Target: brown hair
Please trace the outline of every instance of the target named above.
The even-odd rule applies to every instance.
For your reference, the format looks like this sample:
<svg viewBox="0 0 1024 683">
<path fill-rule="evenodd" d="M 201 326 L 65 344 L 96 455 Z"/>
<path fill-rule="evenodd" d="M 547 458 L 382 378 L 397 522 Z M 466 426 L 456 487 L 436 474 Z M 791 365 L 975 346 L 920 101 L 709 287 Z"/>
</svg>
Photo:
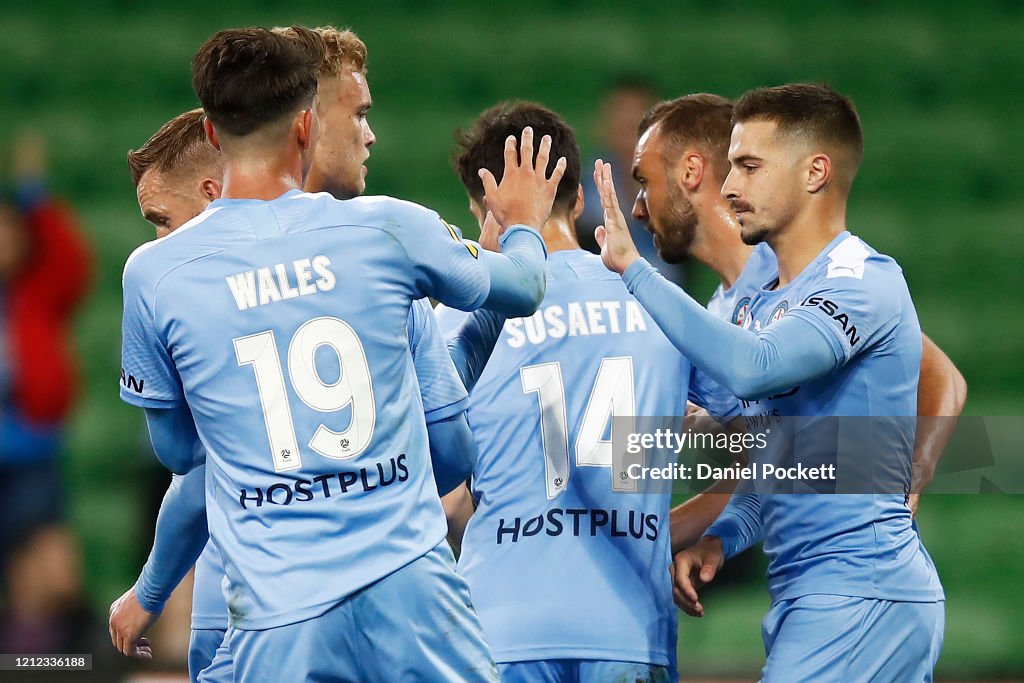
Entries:
<svg viewBox="0 0 1024 683">
<path fill-rule="evenodd" d="M 324 59 L 323 40 L 314 31 L 294 25 L 286 36 L 263 28 L 233 29 L 216 33 L 197 51 L 192 60 L 192 84 L 206 114 L 219 132 L 237 136 L 244 136 L 310 104 L 315 97 L 317 84 L 316 76 Z"/>
<path fill-rule="evenodd" d="M 137 187 L 141 178 L 151 167 L 163 173 L 172 173 L 182 170 L 221 168 L 221 153 L 208 142 L 203 126 L 204 114 L 202 109 L 193 109 L 175 117 L 160 127 L 158 131 L 146 141 L 143 146 L 127 153 L 128 164 L 133 184 Z"/>
<path fill-rule="evenodd" d="M 851 170 L 854 174 L 863 156 L 863 134 L 858 114 L 851 100 L 831 89 L 828 85 L 810 84 L 791 84 L 775 87 L 754 89 L 744 94 L 736 103 L 733 115 L 733 123 L 755 120 L 774 121 L 780 133 L 809 138 L 820 144 L 837 145 L 847 152 Z"/>
<path fill-rule="evenodd" d="M 732 126 L 733 104 L 727 99 L 714 94 L 698 93 L 658 103 L 645 114 L 638 127 L 638 137 L 642 136 L 647 130 L 656 124 L 661 124 L 658 133 L 662 158 L 667 167 L 675 164 L 688 146 L 694 146 L 706 155 L 708 161 L 716 170 L 719 177 L 724 179 L 729 172 L 728 151 Z"/>
<path fill-rule="evenodd" d="M 328 78 L 337 76 L 347 69 L 351 68 L 361 73 L 365 73 L 367 62 L 367 48 L 363 41 L 350 29 L 340 29 L 330 26 L 321 26 L 311 30 L 321 39 L 324 50 L 323 59 L 317 71 L 317 78 Z M 273 32 L 290 37 L 294 37 L 294 27 L 274 27 Z"/>
<path fill-rule="evenodd" d="M 567 166 L 555 194 L 554 204 L 563 208 L 573 208 L 577 199 L 580 176 L 580 152 L 573 129 L 556 113 L 540 104 L 529 102 L 502 102 L 482 112 L 469 129 L 456 131 L 457 150 L 453 157 L 452 164 L 471 198 L 481 203 L 484 195 L 482 182 L 478 174 L 479 169 L 486 168 L 499 180 L 504 174 L 504 143 L 510 135 L 519 139 L 524 128 L 530 126 L 534 129 L 535 150 L 544 134 L 551 136 L 552 143 L 547 172 L 551 172 L 560 157 L 565 157 Z"/>
</svg>

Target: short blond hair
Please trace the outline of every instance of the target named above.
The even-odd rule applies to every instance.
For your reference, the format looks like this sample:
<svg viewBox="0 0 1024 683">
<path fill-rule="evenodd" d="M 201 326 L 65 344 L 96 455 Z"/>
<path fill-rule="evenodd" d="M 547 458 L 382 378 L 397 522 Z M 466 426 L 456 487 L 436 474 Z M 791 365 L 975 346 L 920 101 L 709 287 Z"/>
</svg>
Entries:
<svg viewBox="0 0 1024 683">
<path fill-rule="evenodd" d="M 340 29 L 330 26 L 315 27 L 312 32 L 319 36 L 323 44 L 324 56 L 317 73 L 317 78 L 328 78 L 337 76 L 347 69 L 352 69 L 365 74 L 367 61 L 367 49 L 365 44 L 351 29 Z M 275 27 L 273 31 L 280 34 L 290 36 L 295 35 L 292 27 Z"/>
<path fill-rule="evenodd" d="M 130 173 L 134 185 L 138 186 L 143 174 L 152 167 L 163 173 L 176 173 L 180 171 L 202 169 L 219 170 L 221 166 L 221 154 L 207 139 L 204 128 L 204 113 L 202 109 L 193 109 L 177 116 L 163 125 L 141 148 L 129 151 L 127 156 Z"/>
</svg>

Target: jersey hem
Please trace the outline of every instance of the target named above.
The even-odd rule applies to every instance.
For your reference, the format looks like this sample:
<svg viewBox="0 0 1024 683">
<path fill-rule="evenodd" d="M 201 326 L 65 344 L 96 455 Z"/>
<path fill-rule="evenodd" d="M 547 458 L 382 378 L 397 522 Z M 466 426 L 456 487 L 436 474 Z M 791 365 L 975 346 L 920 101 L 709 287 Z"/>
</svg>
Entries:
<svg viewBox="0 0 1024 683">
<path fill-rule="evenodd" d="M 567 646 L 556 647 L 519 648 L 507 650 L 492 649 L 492 654 L 496 663 L 513 663 L 552 659 L 561 659 L 599 661 L 612 661 L 631 662 L 671 668 L 669 652 L 665 651 L 650 651 L 642 652 L 631 650 L 616 650 L 601 648 L 590 648 L 583 646 Z"/>
<path fill-rule="evenodd" d="M 181 405 L 185 400 L 181 398 L 167 399 L 148 397 L 143 397 L 121 388 L 119 393 L 122 401 L 134 406 L 144 408 L 167 408 Z"/>
<path fill-rule="evenodd" d="M 424 542 L 424 546 L 413 556 L 406 559 L 396 566 L 365 582 L 355 586 L 338 596 L 316 604 L 292 611 L 275 613 L 256 618 L 249 618 L 232 623 L 228 626 L 243 631 L 254 631 L 272 629 L 302 622 L 318 617 L 357 593 L 367 588 L 425 556 L 445 540 L 445 531 L 441 531 L 437 539 L 432 542 L 428 540 Z"/>
<path fill-rule="evenodd" d="M 229 628 L 228 619 L 219 617 L 197 617 L 193 616 L 191 623 L 191 630 L 196 631 L 225 631 Z"/>
<path fill-rule="evenodd" d="M 943 591 L 928 590 L 924 591 L 904 591 L 866 590 L 854 588 L 845 588 L 841 586 L 824 590 L 788 589 L 778 593 L 770 592 L 773 605 L 782 601 L 796 599 L 811 595 L 831 595 L 844 597 L 883 600 L 893 602 L 927 603 L 942 602 L 946 599 Z"/>
<path fill-rule="evenodd" d="M 447 419 L 460 413 L 465 411 L 469 405 L 469 397 L 467 396 L 445 406 L 433 409 L 424 413 L 426 423 L 429 424 Z"/>
</svg>

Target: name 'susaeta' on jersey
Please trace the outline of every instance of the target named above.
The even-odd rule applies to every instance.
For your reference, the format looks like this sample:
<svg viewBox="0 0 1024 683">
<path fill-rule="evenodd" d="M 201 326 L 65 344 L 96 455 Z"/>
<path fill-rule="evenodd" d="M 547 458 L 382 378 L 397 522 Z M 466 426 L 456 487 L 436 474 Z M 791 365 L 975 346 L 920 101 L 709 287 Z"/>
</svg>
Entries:
<svg viewBox="0 0 1024 683">
<path fill-rule="evenodd" d="M 511 319 L 505 322 L 504 330 L 508 335 L 506 342 L 513 348 L 522 347 L 525 343 L 538 344 L 548 339 L 558 339 L 569 336 L 646 332 L 648 328 L 640 305 L 635 301 L 604 300 L 598 301 L 569 302 L 564 306 L 558 304 L 545 306 L 530 317 Z"/>
</svg>

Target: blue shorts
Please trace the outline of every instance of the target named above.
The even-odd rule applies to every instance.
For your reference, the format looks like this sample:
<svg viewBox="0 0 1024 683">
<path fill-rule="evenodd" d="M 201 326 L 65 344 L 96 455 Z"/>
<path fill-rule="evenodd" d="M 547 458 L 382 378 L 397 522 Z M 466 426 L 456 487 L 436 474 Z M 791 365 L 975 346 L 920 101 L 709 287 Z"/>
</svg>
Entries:
<svg viewBox="0 0 1024 683">
<path fill-rule="evenodd" d="M 192 629 L 190 639 L 188 653 L 188 665 L 190 680 L 194 683 L 198 680 L 199 673 L 210 666 L 218 649 L 224 641 L 226 631 L 217 629 Z"/>
<path fill-rule="evenodd" d="M 944 628 L 944 602 L 900 602 L 831 595 L 810 595 L 775 603 L 763 621 L 762 630 L 767 660 L 762 673 L 762 683 L 803 681 L 852 683 L 858 681 L 898 681 L 902 683 L 931 682 L 933 670 L 941 650 Z"/>
<path fill-rule="evenodd" d="M 190 671 L 193 683 L 234 683 L 234 666 L 229 644 L 232 630 L 228 629 L 211 660 L 196 677 L 192 672 L 190 659 Z"/>
<path fill-rule="evenodd" d="M 631 683 L 669 683 L 671 679 L 667 667 L 629 662 L 568 659 L 558 659 L 499 663 L 498 668 L 502 683 L 605 683 L 609 681 L 627 681 Z"/>
<path fill-rule="evenodd" d="M 416 560 L 345 599 L 320 616 L 302 622 L 260 631 L 231 629 L 229 639 L 236 680 L 252 683 L 294 683 L 327 681 L 359 683 L 413 681 L 498 682 L 498 674 L 471 601 L 466 581 L 455 572 L 454 556 L 445 541 Z"/>
</svg>

